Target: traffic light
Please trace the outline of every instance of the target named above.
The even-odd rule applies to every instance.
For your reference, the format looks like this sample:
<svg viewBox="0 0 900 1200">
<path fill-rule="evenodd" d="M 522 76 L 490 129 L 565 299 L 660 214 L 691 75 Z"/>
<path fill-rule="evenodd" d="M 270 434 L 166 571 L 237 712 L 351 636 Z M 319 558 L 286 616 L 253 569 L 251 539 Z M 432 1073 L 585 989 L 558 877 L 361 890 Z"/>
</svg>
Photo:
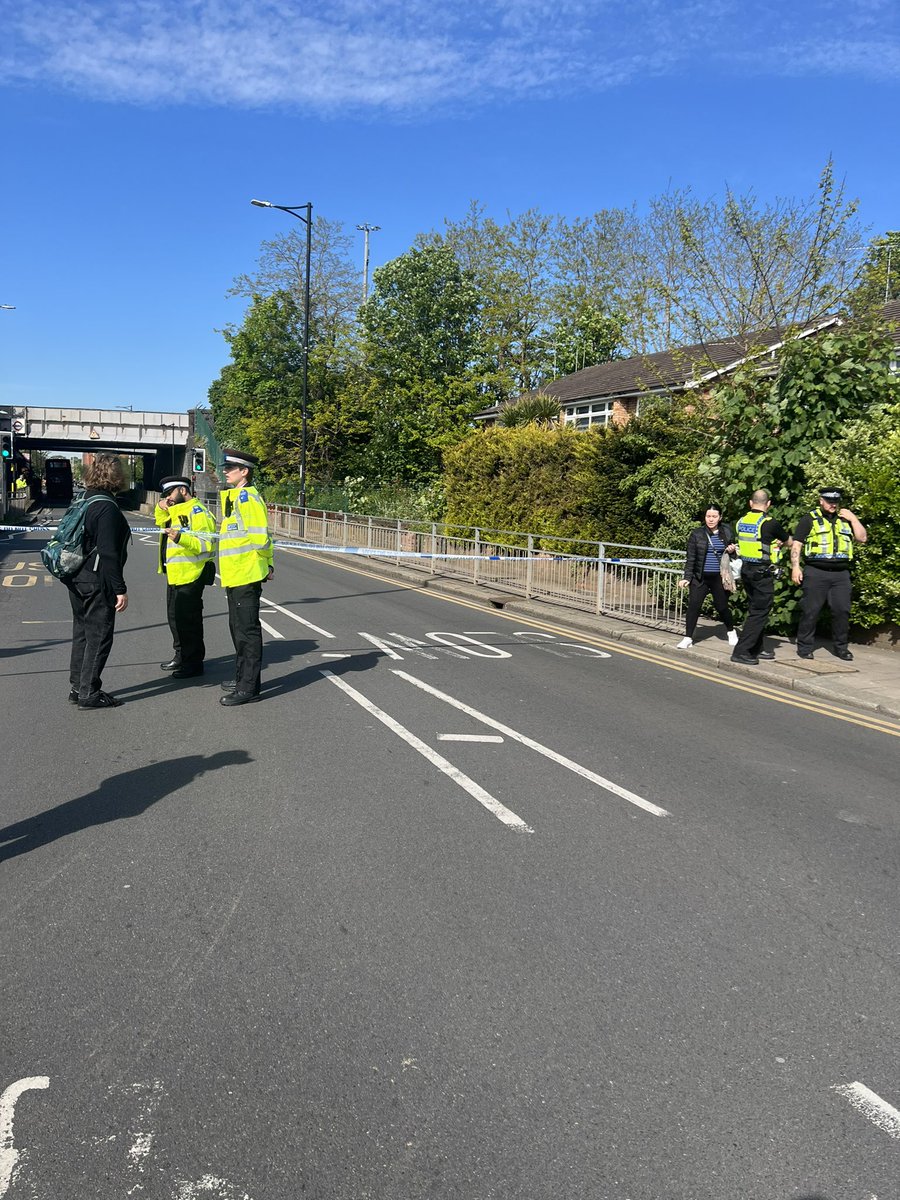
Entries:
<svg viewBox="0 0 900 1200">
<path fill-rule="evenodd" d="M 199 474 L 205 473 L 206 468 L 206 453 L 205 449 L 199 448 L 193 451 L 193 472 Z"/>
<path fill-rule="evenodd" d="M 0 436 L 0 457 L 5 462 L 10 462 L 13 457 L 12 433 L 2 433 Z"/>
</svg>

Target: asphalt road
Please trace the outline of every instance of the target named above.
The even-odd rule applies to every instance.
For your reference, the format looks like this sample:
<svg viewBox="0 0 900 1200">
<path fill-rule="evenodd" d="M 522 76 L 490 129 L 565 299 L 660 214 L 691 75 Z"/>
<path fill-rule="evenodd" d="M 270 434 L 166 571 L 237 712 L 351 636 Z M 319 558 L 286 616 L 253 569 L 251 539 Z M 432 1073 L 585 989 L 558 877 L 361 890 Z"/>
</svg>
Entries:
<svg viewBox="0 0 900 1200">
<path fill-rule="evenodd" d="M 275 580 L 266 587 L 264 701 L 232 710 L 217 704 L 231 661 L 223 592 L 207 590 L 207 676 L 178 685 L 158 670 L 171 649 L 152 537 L 135 537 L 126 573 L 130 595 L 103 684 L 127 702 L 119 710 L 82 712 L 67 704 L 70 618 L 65 590 L 39 567 L 40 534 L 0 543 L 0 685 L 4 755 L 0 824 L 0 1200 L 193 1200 L 426 1200 L 893 1200 L 900 1195 L 900 1086 L 897 906 L 900 739 L 889 723 L 762 694 L 737 680 L 715 682 L 665 658 L 387 580 L 367 562 L 279 552 Z"/>
</svg>

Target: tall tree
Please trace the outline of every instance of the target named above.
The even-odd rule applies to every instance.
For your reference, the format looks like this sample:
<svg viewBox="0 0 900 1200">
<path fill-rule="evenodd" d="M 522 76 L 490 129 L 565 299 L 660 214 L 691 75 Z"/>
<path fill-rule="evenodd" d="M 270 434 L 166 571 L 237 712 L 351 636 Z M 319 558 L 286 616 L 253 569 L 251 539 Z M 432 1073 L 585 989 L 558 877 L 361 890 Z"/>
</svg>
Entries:
<svg viewBox="0 0 900 1200">
<path fill-rule="evenodd" d="M 360 299 L 360 272 L 351 259 L 352 238 L 347 233 L 343 224 L 314 214 L 311 235 L 311 260 L 310 283 L 311 324 L 315 325 L 320 340 L 336 342 L 353 323 Z M 255 272 L 236 276 L 227 294 L 240 297 L 267 296 L 288 291 L 301 304 L 304 293 L 306 229 L 292 220 L 291 227 L 284 233 L 262 242 Z"/>
<path fill-rule="evenodd" d="M 361 311 L 364 361 L 369 381 L 358 401 L 369 414 L 372 431 L 368 460 L 375 477 L 423 481 L 439 473 L 442 449 L 466 433 L 472 415 L 484 403 L 472 374 L 480 296 L 470 273 L 462 269 L 453 253 L 446 246 L 428 245 L 416 248 L 375 271 L 371 296 Z"/>
</svg>

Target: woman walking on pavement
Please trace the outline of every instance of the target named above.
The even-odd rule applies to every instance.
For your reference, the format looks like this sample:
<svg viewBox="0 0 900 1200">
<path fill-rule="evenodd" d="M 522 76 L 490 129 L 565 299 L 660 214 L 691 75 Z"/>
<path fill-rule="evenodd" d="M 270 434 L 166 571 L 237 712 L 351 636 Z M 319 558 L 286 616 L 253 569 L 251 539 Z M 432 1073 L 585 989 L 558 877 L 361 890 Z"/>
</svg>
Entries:
<svg viewBox="0 0 900 1200">
<path fill-rule="evenodd" d="M 721 520 L 721 507 L 716 503 L 709 503 L 703 515 L 703 524 L 692 531 L 687 544 L 684 577 L 679 583 L 679 587 L 691 589 L 686 617 L 686 635 L 677 645 L 678 650 L 693 647 L 693 637 L 705 597 L 711 593 L 717 613 L 725 625 L 729 645 L 734 646 L 738 640 L 729 606 L 728 597 L 721 576 L 721 562 L 724 553 L 734 554 L 735 549 L 733 529 Z"/>
</svg>

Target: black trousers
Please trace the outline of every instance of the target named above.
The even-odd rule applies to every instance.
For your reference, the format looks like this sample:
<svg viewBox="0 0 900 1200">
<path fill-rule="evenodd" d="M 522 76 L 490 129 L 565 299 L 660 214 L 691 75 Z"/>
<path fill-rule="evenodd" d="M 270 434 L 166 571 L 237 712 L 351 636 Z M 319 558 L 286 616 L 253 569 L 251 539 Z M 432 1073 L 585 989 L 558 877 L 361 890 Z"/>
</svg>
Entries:
<svg viewBox="0 0 900 1200">
<path fill-rule="evenodd" d="M 745 559 L 742 566 L 741 579 L 748 598 L 748 613 L 738 642 L 732 654 L 756 656 L 763 647 L 763 639 L 768 617 L 774 601 L 774 585 L 775 581 L 770 568 L 756 566 Z"/>
<path fill-rule="evenodd" d="M 229 626 L 235 650 L 235 676 L 237 692 L 259 694 L 262 659 L 262 633 L 259 615 L 262 581 L 226 588 L 228 602 Z"/>
<path fill-rule="evenodd" d="M 79 700 L 86 700 L 101 690 L 102 683 L 101 676 L 113 644 L 115 617 L 115 604 L 101 588 L 69 583 L 68 589 L 73 618 L 73 628 L 70 664 L 70 687 L 78 690 Z"/>
<path fill-rule="evenodd" d="M 205 657 L 205 648 L 203 632 L 203 591 L 205 585 L 201 576 L 189 583 L 177 585 L 167 585 L 167 613 L 168 623 L 173 637 L 174 659 L 186 668 L 193 669 L 202 665 Z"/>
<path fill-rule="evenodd" d="M 830 571 L 805 563 L 803 572 L 801 615 L 797 633 L 797 650 L 807 652 L 813 651 L 817 620 L 822 608 L 827 604 L 831 612 L 833 644 L 836 650 L 848 649 L 849 623 L 852 595 L 852 583 L 849 569 Z"/>
<path fill-rule="evenodd" d="M 686 636 L 693 637 L 704 600 L 707 594 L 711 594 L 717 613 L 729 632 L 735 627 L 730 611 L 728 597 L 720 573 L 715 573 L 704 573 L 699 581 L 695 579 L 690 579 L 689 600 L 686 617 Z"/>
</svg>

